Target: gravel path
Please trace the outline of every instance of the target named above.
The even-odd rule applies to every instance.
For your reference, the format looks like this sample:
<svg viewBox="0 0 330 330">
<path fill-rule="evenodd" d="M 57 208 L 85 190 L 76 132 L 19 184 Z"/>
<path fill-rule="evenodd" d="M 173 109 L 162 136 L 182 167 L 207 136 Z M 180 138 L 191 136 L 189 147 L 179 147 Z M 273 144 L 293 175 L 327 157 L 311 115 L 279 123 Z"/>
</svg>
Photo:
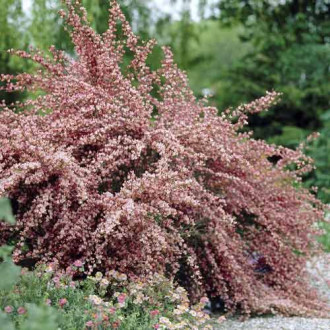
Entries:
<svg viewBox="0 0 330 330">
<path fill-rule="evenodd" d="M 218 330 L 239 330 L 237 329 L 246 330 L 306 330 L 330 330 L 330 319 L 307 318 L 293 317 L 284 317 L 276 316 L 274 317 L 260 317 L 251 319 L 243 322 L 232 320 L 225 321 L 224 323 L 216 328 Z"/>
<path fill-rule="evenodd" d="M 289 317 L 273 316 L 275 317 L 256 317 L 243 322 L 233 319 L 227 320 L 215 328 L 218 330 L 236 330 L 240 329 L 247 330 L 265 330 L 269 329 L 274 330 L 330 330 L 330 319 L 311 318 Z M 313 260 L 307 264 L 307 269 L 310 274 L 312 284 L 323 296 L 327 298 L 330 304 L 330 291 L 329 287 L 330 279 L 330 254 L 328 254 L 323 257 Z"/>
</svg>

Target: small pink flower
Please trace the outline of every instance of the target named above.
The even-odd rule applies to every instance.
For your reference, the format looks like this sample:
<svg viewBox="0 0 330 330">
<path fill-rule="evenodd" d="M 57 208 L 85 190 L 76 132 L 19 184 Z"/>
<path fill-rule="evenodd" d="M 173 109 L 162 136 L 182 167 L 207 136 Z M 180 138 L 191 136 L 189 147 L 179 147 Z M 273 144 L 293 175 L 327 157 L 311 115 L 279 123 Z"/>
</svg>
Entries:
<svg viewBox="0 0 330 330">
<path fill-rule="evenodd" d="M 153 317 L 158 316 L 156 315 L 160 314 L 159 310 L 152 310 L 151 312 L 150 310 L 150 315 Z"/>
<path fill-rule="evenodd" d="M 11 306 L 6 306 L 4 309 L 5 312 L 7 313 L 11 313 L 13 311 L 13 307 Z"/>
<path fill-rule="evenodd" d="M 75 288 L 76 284 L 75 286 L 75 282 L 71 281 L 70 283 L 70 287 L 73 288 Z"/>
<path fill-rule="evenodd" d="M 66 298 L 62 298 L 59 300 L 59 304 L 61 308 L 62 307 L 68 303 L 68 302 Z"/>
<path fill-rule="evenodd" d="M 60 282 L 60 278 L 56 276 L 56 277 L 53 278 L 53 282 L 57 284 L 58 283 Z"/>
<path fill-rule="evenodd" d="M 122 293 L 117 297 L 118 302 L 121 304 L 123 304 L 125 302 L 126 298 L 126 294 Z"/>
<path fill-rule="evenodd" d="M 120 325 L 120 321 L 118 320 L 112 323 L 112 328 L 117 329 L 119 326 Z"/>
<path fill-rule="evenodd" d="M 207 304 L 209 301 L 210 300 L 206 297 L 202 297 L 200 300 L 200 303 Z"/>
<path fill-rule="evenodd" d="M 26 309 L 25 308 L 21 306 L 21 308 L 20 306 L 17 310 L 17 313 L 21 315 L 26 313 Z"/>
<path fill-rule="evenodd" d="M 46 299 L 46 303 L 47 305 L 51 305 L 51 300 L 50 299 Z"/>
<path fill-rule="evenodd" d="M 68 275 L 72 275 L 70 276 L 74 275 L 75 271 L 71 266 L 70 266 L 66 268 L 66 274 Z"/>
<path fill-rule="evenodd" d="M 83 267 L 83 264 L 81 260 L 76 260 L 73 265 L 75 265 L 73 266 L 80 268 L 78 267 Z"/>
<path fill-rule="evenodd" d="M 109 312 L 110 314 L 114 314 L 116 312 L 116 308 L 112 307 L 110 309 L 109 307 Z"/>
<path fill-rule="evenodd" d="M 91 321 L 87 321 L 85 325 L 87 326 L 85 327 L 93 327 L 93 321 L 89 320 Z"/>
<path fill-rule="evenodd" d="M 153 326 L 155 330 L 156 329 L 159 329 L 160 325 L 158 323 Z"/>
</svg>

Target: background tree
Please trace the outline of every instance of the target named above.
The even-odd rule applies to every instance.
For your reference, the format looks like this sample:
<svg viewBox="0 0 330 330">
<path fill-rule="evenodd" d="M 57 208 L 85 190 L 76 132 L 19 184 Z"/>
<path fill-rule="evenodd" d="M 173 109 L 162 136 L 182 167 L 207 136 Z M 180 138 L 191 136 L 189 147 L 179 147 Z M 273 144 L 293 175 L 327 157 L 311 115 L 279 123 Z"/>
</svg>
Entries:
<svg viewBox="0 0 330 330">
<path fill-rule="evenodd" d="M 266 115 L 252 117 L 252 125 L 255 129 L 256 136 L 263 138 L 286 133 L 300 137 L 311 130 L 321 129 L 322 125 L 320 117 L 329 107 L 329 99 L 326 91 L 330 88 L 329 71 L 330 49 L 329 41 L 330 25 L 330 6 L 328 1 L 310 1 L 296 0 L 286 1 L 226 0 L 219 3 L 221 21 L 225 24 L 240 24 L 244 26 L 244 31 L 241 35 L 242 40 L 252 43 L 253 47 L 249 53 L 229 73 L 230 88 L 223 98 L 220 97 L 220 103 L 224 107 L 236 100 L 237 103 L 250 100 L 263 95 L 266 90 L 274 89 L 283 93 L 282 102 Z M 283 137 L 280 142 L 293 146 L 295 142 L 291 138 L 287 140 Z"/>
<path fill-rule="evenodd" d="M 58 48 L 73 53 L 73 46 L 69 37 L 63 26 L 62 18 L 58 14 L 59 9 L 63 7 L 61 0 L 33 0 L 32 11 L 30 26 L 31 38 L 34 44 L 41 48 L 47 49 L 50 42 Z M 149 1 L 129 0 L 121 0 L 120 2 L 124 13 L 130 23 L 139 34 L 144 38 L 148 38 L 151 19 L 152 19 L 150 10 L 147 5 Z M 99 33 L 103 33 L 108 27 L 109 0 L 83 0 L 83 5 L 88 11 L 88 18 L 93 28 Z"/>
<path fill-rule="evenodd" d="M 330 130 L 323 114 L 329 110 L 330 101 L 328 94 L 330 87 L 330 74 L 329 70 L 330 54 L 330 4 L 328 0 L 313 1 L 296 0 L 282 1 L 254 0 L 228 0 L 219 2 L 220 19 L 224 26 L 231 26 L 240 25 L 244 28 L 241 34 L 241 40 L 247 42 L 253 46 L 246 56 L 229 69 L 225 78 L 227 82 L 219 92 L 216 99 L 220 109 L 224 109 L 230 104 L 249 101 L 264 94 L 266 90 L 275 90 L 283 93 L 281 102 L 267 113 L 254 115 L 250 119 L 250 125 L 253 129 L 257 138 L 265 138 L 272 142 L 295 148 L 311 131 L 321 131 L 321 136 L 318 148 L 312 148 L 310 152 L 316 160 L 317 172 L 312 173 L 306 179 L 309 185 L 316 184 L 321 187 L 320 196 L 325 202 L 330 202 L 330 197 L 328 188 L 330 164 L 328 160 L 324 161 L 323 151 L 328 149 L 327 135 Z"/>
<path fill-rule="evenodd" d="M 25 61 L 17 58 L 14 58 L 7 53 L 7 49 L 18 48 L 27 48 L 26 36 L 22 33 L 26 22 L 22 10 L 22 5 L 21 0 L 0 0 L 0 74 L 13 74 L 23 70 L 27 69 Z M 20 95 L 17 93 L 7 93 L 0 91 L 0 100 L 4 99 L 7 104 L 9 104 L 19 99 Z"/>
</svg>

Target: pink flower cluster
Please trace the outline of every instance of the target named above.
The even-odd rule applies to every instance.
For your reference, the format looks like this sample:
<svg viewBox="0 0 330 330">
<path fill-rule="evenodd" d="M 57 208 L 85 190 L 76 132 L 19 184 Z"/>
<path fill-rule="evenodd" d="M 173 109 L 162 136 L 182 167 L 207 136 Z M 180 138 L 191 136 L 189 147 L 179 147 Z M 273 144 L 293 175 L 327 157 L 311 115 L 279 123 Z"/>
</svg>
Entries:
<svg viewBox="0 0 330 330">
<path fill-rule="evenodd" d="M 7 314 L 9 314 L 13 312 L 14 310 L 13 306 L 9 305 L 5 307 L 4 310 Z M 17 308 L 17 313 L 20 315 L 26 314 L 26 309 L 23 307 L 21 306 Z"/>
<path fill-rule="evenodd" d="M 178 69 L 168 48 L 164 48 L 164 58 L 159 69 L 152 72 L 145 62 L 156 41 L 141 44 L 134 34 L 116 2 L 112 1 L 108 31 L 101 35 L 96 34 L 87 22 L 85 10 L 78 1 L 67 0 L 67 12 L 60 12 L 69 26 L 77 57 L 73 59 L 51 47 L 52 58 L 37 51 L 11 51 L 21 57 L 31 59 L 41 66 L 35 74 L 1 75 L 6 91 L 44 91 L 35 98 L 9 106 L 2 104 L 0 115 L 0 196 L 9 196 L 14 203 L 17 223 L 14 227 L 0 223 L 0 241 L 5 242 L 10 236 L 19 238 L 13 258 L 18 262 L 27 258 L 45 262 L 57 262 L 62 268 L 74 264 L 79 268 L 84 263 L 84 270 L 89 273 L 114 269 L 131 276 L 160 272 L 175 276 L 189 291 L 191 299 L 195 301 L 205 294 L 221 297 L 229 311 L 240 308 L 245 313 L 279 310 L 288 314 L 307 314 L 324 307 L 310 294 L 303 275 L 305 261 L 317 247 L 314 240 L 316 223 L 323 218 L 323 205 L 308 191 L 300 187 L 301 175 L 313 168 L 312 161 L 299 150 L 290 150 L 253 139 L 250 133 L 242 132 L 248 114 L 267 110 L 279 96 L 273 92 L 260 99 L 219 116 L 217 109 L 195 99 L 183 72 Z M 126 49 L 135 56 L 129 65 L 123 65 Z M 259 268 L 250 259 L 256 254 L 263 263 Z M 120 25 L 121 37 L 116 33 Z"/>
</svg>

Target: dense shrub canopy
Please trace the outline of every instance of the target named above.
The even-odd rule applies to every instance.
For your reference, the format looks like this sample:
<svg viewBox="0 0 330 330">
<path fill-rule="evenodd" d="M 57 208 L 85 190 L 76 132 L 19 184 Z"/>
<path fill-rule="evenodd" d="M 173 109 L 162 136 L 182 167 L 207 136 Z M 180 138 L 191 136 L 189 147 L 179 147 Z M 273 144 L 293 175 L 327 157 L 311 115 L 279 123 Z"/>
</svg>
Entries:
<svg viewBox="0 0 330 330">
<path fill-rule="evenodd" d="M 57 261 L 64 267 L 79 259 L 84 261 L 89 272 L 115 270 L 141 276 L 157 271 L 176 277 L 189 291 L 192 301 L 205 293 L 222 298 L 229 310 L 241 309 L 245 313 L 279 310 L 289 314 L 308 314 L 323 307 L 307 288 L 303 270 L 306 259 L 317 247 L 314 242 L 315 224 L 323 217 L 323 207 L 310 192 L 300 187 L 300 175 L 312 168 L 311 160 L 299 150 L 294 151 L 252 139 L 250 133 L 240 133 L 248 114 L 266 110 L 276 101 L 278 95 L 273 92 L 249 104 L 219 116 L 216 108 L 208 107 L 205 101 L 197 101 L 189 88 L 185 74 L 174 64 L 170 50 L 165 48 L 161 67 L 153 73 L 145 64 L 155 42 L 139 43 L 116 2 L 112 3 L 108 30 L 102 35 L 96 34 L 88 24 L 85 11 L 78 2 L 67 1 L 68 11 L 59 13 L 66 19 L 77 54 L 76 59 L 68 58 L 62 53 L 50 47 L 51 57 L 36 51 L 14 53 L 41 64 L 37 74 L 3 75 L 7 91 L 31 90 L 36 92 L 37 98 L 3 108 L 0 114 L 0 196 L 8 196 L 13 202 L 17 219 L 16 226 L 1 224 L 1 241 L 16 240 L 15 261 L 31 260 L 44 262 Z M 125 51 L 135 55 L 133 61 L 128 64 L 122 61 Z"/>
</svg>

